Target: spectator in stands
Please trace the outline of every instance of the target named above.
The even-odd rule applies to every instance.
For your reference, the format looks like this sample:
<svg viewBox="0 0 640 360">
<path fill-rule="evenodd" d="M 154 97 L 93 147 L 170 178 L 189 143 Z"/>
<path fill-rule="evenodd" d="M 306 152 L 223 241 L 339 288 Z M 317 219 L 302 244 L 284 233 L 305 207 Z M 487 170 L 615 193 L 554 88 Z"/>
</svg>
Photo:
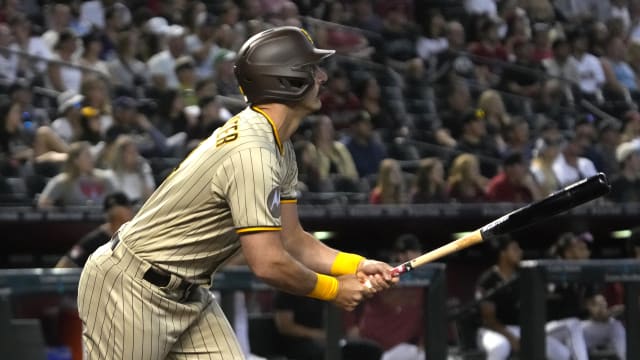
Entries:
<svg viewBox="0 0 640 360">
<path fill-rule="evenodd" d="M 78 94 L 72 90 L 68 90 L 58 95 L 57 100 L 58 105 L 57 110 L 58 115 L 60 116 L 51 123 L 52 128 L 61 139 L 70 144 L 80 133 L 80 122 L 82 103 L 84 96 Z"/>
<path fill-rule="evenodd" d="M 627 52 L 626 59 L 633 72 L 636 79 L 640 78 L 640 39 L 634 40 L 629 42 L 626 47 Z"/>
<path fill-rule="evenodd" d="M 565 137 L 566 139 L 563 149 L 555 160 L 552 166 L 555 175 L 561 187 L 567 186 L 581 179 L 596 175 L 596 170 L 592 161 L 582 156 L 585 150 L 590 144 L 590 140 L 583 136 L 579 136 L 575 133 L 567 133 Z"/>
<path fill-rule="evenodd" d="M 372 341 L 383 349 L 381 360 L 425 360 L 424 341 L 424 290 L 418 287 L 396 287 L 376 296 L 362 304 L 361 314 L 349 313 L 345 315 L 352 317 L 346 320 L 348 325 L 347 332 L 347 339 L 363 339 Z M 390 263 L 400 264 L 419 256 L 422 252 L 422 247 L 418 238 L 412 234 L 402 234 L 394 241 L 390 256 Z"/>
<path fill-rule="evenodd" d="M 571 35 L 570 40 L 572 47 L 572 56 L 577 60 L 578 83 L 579 88 L 582 94 L 592 101 L 597 100 L 601 93 L 600 89 L 605 84 L 605 76 L 600 61 L 595 56 L 588 52 L 589 48 L 589 40 L 586 34 L 582 31 L 577 31 Z"/>
<path fill-rule="evenodd" d="M 113 106 L 113 117 L 114 123 L 112 128 L 119 128 L 121 133 L 128 133 L 133 136 L 140 152 L 144 157 L 165 156 L 170 156 L 176 147 L 180 147 L 184 141 L 185 136 L 184 134 L 179 137 L 176 137 L 177 143 L 171 143 L 166 136 L 153 125 L 146 115 L 140 111 L 139 104 L 136 100 L 130 97 L 123 96 L 115 99 Z"/>
<path fill-rule="evenodd" d="M 350 125 L 350 133 L 348 138 L 346 139 L 345 144 L 351 155 L 355 164 L 357 172 L 361 178 L 377 173 L 380 162 L 386 157 L 386 150 L 384 146 L 376 137 L 374 133 L 370 115 L 367 112 L 361 111 L 351 118 Z"/>
<path fill-rule="evenodd" d="M 178 84 L 178 89 L 182 95 L 185 106 L 190 106 L 197 105 L 198 100 L 195 93 L 195 86 L 197 80 L 195 70 L 195 64 L 193 60 L 190 56 L 182 56 L 176 60 L 174 70 Z"/>
<path fill-rule="evenodd" d="M 626 61 L 626 47 L 621 37 L 613 37 L 608 40 L 606 48 L 606 54 L 601 58 L 601 62 L 605 77 L 605 86 L 610 90 L 621 96 L 629 92 L 634 93 L 638 93 L 638 81 L 632 68 Z"/>
<path fill-rule="evenodd" d="M 427 15 L 423 25 L 423 35 L 418 38 L 416 46 L 417 53 L 423 61 L 428 61 L 448 48 L 448 42 L 445 36 L 445 32 L 447 24 L 444 17 L 439 9 L 432 9 Z"/>
<path fill-rule="evenodd" d="M 625 113 L 624 116 L 625 123 L 621 138 L 621 141 L 624 142 L 632 141 L 640 138 L 640 111 L 632 110 Z"/>
<path fill-rule="evenodd" d="M 384 61 L 387 65 L 400 72 L 405 72 L 408 61 L 418 57 L 416 50 L 416 43 L 419 32 L 417 28 L 413 22 L 409 21 L 408 16 L 410 12 L 410 7 L 407 3 L 400 1 L 384 3 L 385 10 L 383 12 L 383 28 L 380 34 L 383 41 Z"/>
<path fill-rule="evenodd" d="M 488 71 L 498 75 L 501 65 L 495 62 L 504 62 L 508 61 L 508 51 L 501 45 L 498 33 L 498 25 L 494 19 L 488 18 L 483 18 L 479 30 L 479 41 L 473 43 L 469 46 L 469 50 L 474 56 L 474 62 L 476 65 L 476 73 L 485 73 Z"/>
<path fill-rule="evenodd" d="M 116 88 L 131 90 L 144 85 L 149 81 L 149 76 L 148 69 L 145 63 L 136 58 L 138 40 L 139 32 L 134 29 L 123 31 L 117 35 L 117 40 L 115 48 L 115 56 L 107 62 L 107 67 L 109 72 L 110 80 Z"/>
<path fill-rule="evenodd" d="M 531 31 L 531 27 L 528 16 L 524 10 L 516 6 L 512 11 L 508 11 L 508 15 L 503 15 L 506 22 L 506 28 L 507 26 L 504 42 L 504 48 L 509 55 L 509 59 L 513 58 L 514 48 L 516 44 L 524 42 L 530 42 L 532 37 Z M 498 32 L 502 32 L 500 28 Z M 531 53 L 533 56 L 533 49 Z"/>
<path fill-rule="evenodd" d="M 497 17 L 498 13 L 497 6 L 496 2 L 492 0 L 464 0 L 464 7 L 467 12 L 472 15 L 483 15 L 489 18 L 493 18 Z"/>
<path fill-rule="evenodd" d="M 42 74 L 47 70 L 47 60 L 52 59 L 52 53 L 47 45 L 43 42 L 42 37 L 32 34 L 32 24 L 21 12 L 9 19 L 9 24 L 16 41 L 10 45 L 10 50 L 24 52 L 29 55 L 36 57 L 36 59 L 32 59 L 22 56 L 18 56 L 17 77 L 21 77 L 30 80 L 30 81 Z"/>
<path fill-rule="evenodd" d="M 37 104 L 35 100 L 39 100 L 34 95 L 33 90 L 34 84 L 25 79 L 20 78 L 15 80 L 7 89 L 7 94 L 10 101 L 16 103 L 21 107 L 25 124 L 28 128 L 30 122 L 32 126 L 37 127 L 50 124 L 49 113 L 49 104 L 44 102 L 38 101 Z"/>
<path fill-rule="evenodd" d="M 553 54 L 550 44 L 550 26 L 545 23 L 540 22 L 533 24 L 532 29 L 533 35 L 532 35 L 534 47 L 532 53 L 532 61 L 535 63 L 541 63 L 545 60 L 551 58 Z"/>
<path fill-rule="evenodd" d="M 91 154 L 95 159 L 104 146 L 101 124 L 100 119 L 100 114 L 98 110 L 89 106 L 84 106 L 80 111 L 80 115 L 78 131 L 73 141 L 83 141 L 88 142 L 91 146 Z"/>
<path fill-rule="evenodd" d="M 95 76 L 100 76 L 108 78 L 109 74 L 106 62 L 99 58 L 101 56 L 103 43 L 98 32 L 92 31 L 82 37 L 83 50 L 82 55 L 79 61 L 79 65 L 86 67 L 86 68 L 95 70 L 95 72 L 84 71 Z"/>
<path fill-rule="evenodd" d="M 473 61 L 467 53 L 466 48 L 465 30 L 461 23 L 457 21 L 449 21 L 446 27 L 446 37 L 448 45 L 447 49 L 439 53 L 435 61 L 434 71 L 436 79 L 439 83 L 449 83 L 453 81 L 457 78 L 468 80 L 475 80 L 482 86 L 488 84 L 486 78 L 476 76 L 475 69 Z"/>
<path fill-rule="evenodd" d="M 373 50 L 369 45 L 367 39 L 359 32 L 338 26 L 323 26 L 317 26 L 315 33 L 319 47 L 324 48 L 335 49 L 337 53 L 351 56 L 364 57 L 368 57 Z M 346 24 L 351 16 L 350 8 L 339 1 L 329 1 L 325 3 L 322 20 L 336 24 Z"/>
<path fill-rule="evenodd" d="M 405 180 L 399 164 L 396 160 L 387 158 L 380 163 L 380 166 L 375 187 L 371 190 L 369 201 L 372 204 L 404 204 L 408 202 L 408 195 L 405 184 Z"/>
<path fill-rule="evenodd" d="M 2 49 L 0 52 L 0 82 L 5 85 L 11 84 L 16 80 L 18 69 L 18 55 Z M 0 48 L 10 48 L 14 40 L 9 26 L 4 23 L 0 23 Z"/>
<path fill-rule="evenodd" d="M 606 174 L 611 175 L 617 174 L 620 170 L 620 167 L 616 158 L 616 147 L 620 144 L 621 130 L 622 125 L 619 121 L 613 118 L 604 118 L 597 125 L 597 142 L 592 148 L 594 163 L 597 170 Z M 599 160 L 596 163 L 595 159 Z"/>
<path fill-rule="evenodd" d="M 522 259 L 522 251 L 518 243 L 506 234 L 489 243 L 495 255 L 495 265 L 484 272 L 477 281 L 475 296 L 479 304 L 482 324 L 478 332 L 478 346 L 487 353 L 487 360 L 507 360 L 512 353 L 517 354 L 520 350 L 520 337 L 519 316 L 520 310 L 518 265 Z M 553 360 L 557 359 L 569 360 L 572 354 L 569 348 L 563 344 L 564 338 L 552 332 L 549 323 L 546 327 L 546 357 Z M 574 359 L 587 360 L 585 347 L 585 351 L 583 356 Z"/>
<path fill-rule="evenodd" d="M 200 98 L 198 104 L 199 114 L 195 123 L 194 126 L 187 130 L 188 139 L 199 142 L 210 136 L 214 130 L 223 125 L 232 115 L 220 102 L 219 98 L 212 96 L 205 96 Z"/>
<path fill-rule="evenodd" d="M 620 165 L 621 172 L 611 177 L 611 191 L 608 195 L 609 199 L 616 202 L 640 202 L 640 141 L 623 142 L 616 148 L 616 157 Z"/>
<path fill-rule="evenodd" d="M 317 154 L 313 151 L 314 146 L 310 141 L 304 140 L 299 140 L 294 143 L 294 147 L 296 154 L 296 160 L 298 168 L 298 188 L 300 191 L 321 192 L 326 192 L 333 191 L 333 186 L 328 179 L 321 181 L 319 173 L 320 172 L 318 163 L 315 159 Z"/>
<path fill-rule="evenodd" d="M 70 6 L 64 3 L 55 3 L 48 6 L 49 10 L 45 15 L 47 18 L 47 30 L 40 36 L 44 42 L 48 46 L 49 50 L 54 51 L 55 46 L 58 41 L 60 33 L 66 30 L 71 30 L 71 25 L 73 18 Z"/>
<path fill-rule="evenodd" d="M 381 90 L 377 79 L 372 74 L 367 74 L 366 78 L 357 83 L 354 92 L 356 96 L 359 100 L 361 109 L 367 112 L 371 117 L 373 127 L 377 129 L 383 129 L 386 131 L 390 132 L 400 126 L 401 120 L 396 118 L 389 110 L 386 103 L 381 97 Z"/>
<path fill-rule="evenodd" d="M 192 18 L 196 22 L 194 32 L 185 38 L 186 51 L 192 56 L 196 64 L 196 73 L 199 79 L 214 76 L 214 62 L 215 58 L 221 49 L 216 42 L 216 29 L 217 25 L 214 17 L 207 14 L 205 7 L 205 12 L 201 13 L 202 19 Z"/>
<path fill-rule="evenodd" d="M 27 128 L 23 120 L 20 105 L 12 102 L 5 102 L 0 104 L 0 172 L 5 176 L 11 176 L 15 177 L 23 175 L 23 165 L 29 162 L 38 163 L 55 163 L 63 161 L 68 148 L 65 142 L 51 130 L 49 126 L 44 126 Z"/>
<path fill-rule="evenodd" d="M 446 91 L 446 103 L 439 111 L 442 122 L 441 138 L 436 135 L 436 139 L 439 144 L 449 147 L 456 147 L 456 140 L 460 139 L 462 135 L 464 125 L 464 115 L 473 110 L 473 106 L 471 97 L 468 86 L 464 83 L 459 81 L 455 81 L 447 86 Z"/>
<path fill-rule="evenodd" d="M 539 62 L 532 62 L 533 45 L 527 41 L 519 41 L 513 44 L 513 51 L 515 59 L 512 66 L 507 66 L 503 69 L 501 81 L 505 90 L 509 92 L 523 97 L 535 99 L 541 96 L 543 82 L 540 77 L 544 70 Z"/>
<path fill-rule="evenodd" d="M 545 136 L 542 136 L 536 140 L 533 155 L 534 156 L 531 162 L 530 170 L 536 181 L 541 191 L 541 196 L 546 196 L 560 189 L 560 184 L 553 170 L 553 164 L 560 153 L 561 146 L 563 142 L 562 138 L 558 135 L 549 135 Z"/>
<path fill-rule="evenodd" d="M 321 182 L 328 180 L 332 183 L 335 191 L 348 192 L 356 192 L 359 178 L 353 159 L 348 149 L 341 143 L 336 140 L 335 136 L 335 132 L 331 118 L 325 115 L 321 115 L 315 119 L 312 132 L 311 156 L 313 156 L 318 165 L 319 175 Z"/>
<path fill-rule="evenodd" d="M 69 30 L 64 30 L 59 35 L 52 57 L 53 62 L 49 62 L 47 71 L 48 75 L 48 85 L 58 92 L 63 92 L 67 90 L 79 91 L 82 78 L 82 71 L 77 67 L 79 64 L 74 55 L 77 49 L 77 37 Z"/>
<path fill-rule="evenodd" d="M 151 78 L 151 85 L 158 90 L 173 89 L 178 89 L 178 81 L 174 71 L 176 60 L 185 54 L 185 39 L 184 41 L 185 29 L 178 25 L 171 25 L 165 31 L 165 35 L 167 48 L 155 54 L 147 61 L 147 65 Z"/>
<path fill-rule="evenodd" d="M 100 119 L 100 125 L 103 133 L 113 124 L 111 99 L 109 95 L 109 90 L 104 78 L 98 76 L 88 75 L 83 77 L 83 80 L 80 89 L 80 94 L 84 96 L 83 103 L 84 105 L 92 107 L 98 111 Z"/>
<path fill-rule="evenodd" d="M 529 124 L 522 116 L 517 116 L 512 118 L 510 122 L 503 127 L 503 136 L 505 143 L 505 147 L 501 154 L 507 154 L 517 152 L 521 154 L 526 165 L 529 166 L 532 156 L 532 145 L 530 141 L 530 129 Z"/>
<path fill-rule="evenodd" d="M 485 188 L 489 180 L 481 174 L 477 157 L 472 154 L 465 153 L 457 156 L 452 163 L 447 180 L 447 189 L 448 197 L 453 201 L 462 203 L 479 202 L 483 201 L 485 197 Z"/>
<path fill-rule="evenodd" d="M 499 92 L 490 89 L 482 92 L 478 101 L 478 108 L 484 112 L 485 116 L 487 132 L 494 140 L 499 151 L 503 153 L 506 149 L 506 145 L 503 137 L 502 136 L 502 130 L 511 123 L 511 117 L 507 112 L 502 97 Z"/>
<path fill-rule="evenodd" d="M 215 71 L 214 79 L 219 95 L 231 97 L 242 98 L 236 78 L 233 69 L 236 57 L 236 53 L 230 50 L 222 49 L 216 56 L 214 61 Z"/>
<path fill-rule="evenodd" d="M 499 161 L 500 155 L 493 139 L 487 135 L 485 115 L 484 111 L 480 110 L 468 111 L 463 117 L 463 131 L 461 136 L 458 141 L 456 148 L 459 152 L 476 154 L 480 161 L 480 170 L 483 176 L 488 177 L 493 177 L 497 171 L 497 164 Z"/>
<path fill-rule="evenodd" d="M 131 202 L 123 192 L 115 192 L 105 197 L 103 204 L 103 211 L 106 221 L 76 242 L 73 246 L 65 255 L 60 258 L 55 267 L 60 268 L 74 268 L 78 267 L 82 268 L 90 255 L 100 246 L 108 242 L 121 225 L 132 219 L 134 213 Z"/>
<path fill-rule="evenodd" d="M 550 78 L 547 83 L 553 94 L 557 94 L 563 97 L 568 101 L 573 101 L 572 87 L 579 84 L 578 62 L 571 54 L 571 47 L 567 40 L 563 38 L 558 38 L 552 42 L 552 57 L 542 60 L 542 64 Z"/>
<path fill-rule="evenodd" d="M 413 184 L 410 193 L 410 203 L 444 203 L 448 202 L 448 198 L 445 177 L 444 165 L 440 159 L 436 157 L 431 157 L 420 160 L 415 176 Z"/>
<path fill-rule="evenodd" d="M 352 5 L 352 16 L 351 25 L 368 31 L 372 33 L 380 33 L 383 25 L 381 19 L 373 9 L 372 0 L 354 0 Z"/>
<path fill-rule="evenodd" d="M 115 183 L 116 188 L 125 193 L 132 202 L 143 203 L 151 194 L 155 189 L 155 182 L 150 165 L 139 153 L 136 145 L 132 138 L 126 135 L 121 135 L 116 140 L 114 146 L 114 152 L 110 165 L 111 175 Z"/>
<path fill-rule="evenodd" d="M 354 116 L 360 107 L 360 101 L 353 92 L 350 86 L 350 80 L 346 71 L 340 68 L 336 68 L 329 77 L 326 90 L 320 95 L 323 106 L 321 111 L 331 117 L 338 130 L 343 129 L 347 124 L 348 120 Z"/>
<path fill-rule="evenodd" d="M 527 164 L 521 153 L 515 152 L 505 157 L 502 163 L 502 171 L 492 178 L 487 185 L 486 196 L 487 201 L 494 202 L 504 202 L 527 203 L 538 200 L 542 198 L 542 194 L 540 189 L 533 177 L 528 171 Z"/>
<path fill-rule="evenodd" d="M 49 180 L 37 201 L 38 208 L 49 208 L 55 206 L 77 206 L 94 205 L 102 203 L 107 195 L 114 191 L 115 187 L 112 179 L 106 171 L 94 168 L 94 161 L 90 151 L 90 144 L 86 142 L 76 142 L 71 145 L 64 166 L 63 172 Z"/>
</svg>

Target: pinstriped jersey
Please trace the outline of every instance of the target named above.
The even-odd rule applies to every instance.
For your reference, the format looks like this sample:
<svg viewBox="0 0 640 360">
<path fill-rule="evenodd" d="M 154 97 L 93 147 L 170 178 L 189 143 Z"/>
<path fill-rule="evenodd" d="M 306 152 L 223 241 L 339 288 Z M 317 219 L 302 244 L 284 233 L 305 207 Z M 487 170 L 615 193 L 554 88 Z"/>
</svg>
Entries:
<svg viewBox="0 0 640 360">
<path fill-rule="evenodd" d="M 239 250 L 239 234 L 258 231 L 281 231 L 280 204 L 286 202 L 295 202 L 295 188 L 297 181 L 297 166 L 291 141 L 281 142 L 272 120 L 259 108 L 246 108 L 227 122 L 199 145 L 167 178 L 144 204 L 132 220 L 121 227 L 119 234 L 122 241 L 139 256 L 160 268 L 201 284 L 208 283 L 212 274 L 222 263 Z"/>
</svg>

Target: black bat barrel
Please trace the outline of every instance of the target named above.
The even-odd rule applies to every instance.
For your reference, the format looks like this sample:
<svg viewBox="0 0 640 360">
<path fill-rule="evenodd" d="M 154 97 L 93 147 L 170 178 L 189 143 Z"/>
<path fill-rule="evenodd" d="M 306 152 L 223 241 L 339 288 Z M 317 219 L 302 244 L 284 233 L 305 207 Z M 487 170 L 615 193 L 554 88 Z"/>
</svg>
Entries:
<svg viewBox="0 0 640 360">
<path fill-rule="evenodd" d="M 607 194 L 610 190 L 610 186 L 605 173 L 600 173 L 572 184 L 552 194 L 545 198 L 518 209 L 504 216 L 485 226 L 481 229 L 482 235 L 485 240 L 491 237 L 512 232 L 553 216 Z"/>
</svg>

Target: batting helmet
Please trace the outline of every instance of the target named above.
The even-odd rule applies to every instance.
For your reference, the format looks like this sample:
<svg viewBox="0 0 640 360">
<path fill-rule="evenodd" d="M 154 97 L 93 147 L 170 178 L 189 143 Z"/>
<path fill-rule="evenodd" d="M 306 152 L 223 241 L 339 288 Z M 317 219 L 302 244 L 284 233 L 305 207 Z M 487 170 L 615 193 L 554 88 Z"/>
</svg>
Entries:
<svg viewBox="0 0 640 360">
<path fill-rule="evenodd" d="M 308 33 L 303 29 L 291 26 L 283 26 L 263 31 L 249 38 L 239 50 L 234 70 L 241 91 L 248 102 L 255 105 L 269 102 L 292 103 L 302 100 L 315 81 L 314 65 L 335 52 L 334 50 L 316 49 Z"/>
</svg>

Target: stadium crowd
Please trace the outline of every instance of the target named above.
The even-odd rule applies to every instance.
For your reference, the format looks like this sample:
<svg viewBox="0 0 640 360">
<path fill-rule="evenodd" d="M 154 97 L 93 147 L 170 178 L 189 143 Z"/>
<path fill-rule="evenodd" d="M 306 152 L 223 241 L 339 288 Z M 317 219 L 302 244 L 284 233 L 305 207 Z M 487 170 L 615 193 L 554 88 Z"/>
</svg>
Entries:
<svg viewBox="0 0 640 360">
<path fill-rule="evenodd" d="M 608 201 L 631 202 L 640 200 L 640 113 L 637 109 L 640 75 L 640 1 L 482 0 L 413 2 L 409 0 L 307 1 L 264 0 L 226 1 L 22 1 L 4 0 L 0 12 L 0 73 L 3 96 L 0 106 L 0 187 L 4 204 L 32 204 L 38 207 L 99 205 L 106 194 L 117 189 L 141 203 L 187 152 L 244 106 L 233 72 L 235 52 L 247 37 L 270 26 L 293 25 L 308 28 L 319 47 L 336 49 L 339 56 L 325 64 L 330 76 L 324 92 L 322 113 L 309 117 L 294 140 L 299 162 L 301 203 L 349 202 L 391 204 L 449 202 L 525 202 L 538 199 L 568 184 L 601 171 L 609 176 L 614 186 Z"/>
</svg>

